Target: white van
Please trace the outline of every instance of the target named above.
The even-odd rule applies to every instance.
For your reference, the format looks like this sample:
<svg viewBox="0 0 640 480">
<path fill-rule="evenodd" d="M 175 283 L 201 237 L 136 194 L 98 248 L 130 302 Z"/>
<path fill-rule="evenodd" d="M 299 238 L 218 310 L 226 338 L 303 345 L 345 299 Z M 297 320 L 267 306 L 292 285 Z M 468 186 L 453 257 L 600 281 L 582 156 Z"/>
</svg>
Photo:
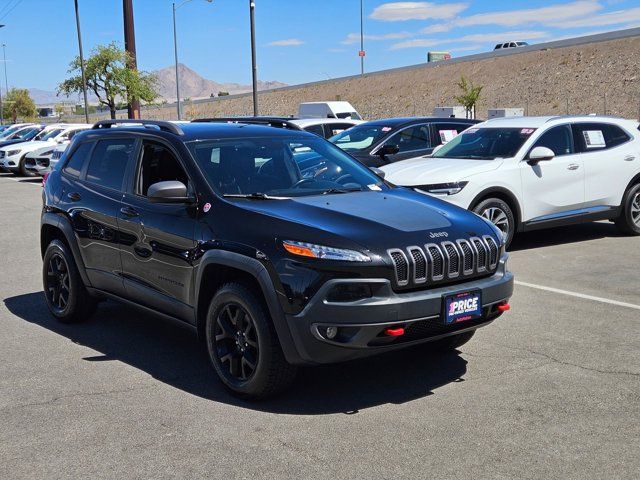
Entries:
<svg viewBox="0 0 640 480">
<path fill-rule="evenodd" d="M 335 118 L 357 120 L 362 120 L 361 116 L 349 102 L 343 101 L 330 101 L 326 102 L 304 102 L 299 105 L 298 118 Z"/>
</svg>

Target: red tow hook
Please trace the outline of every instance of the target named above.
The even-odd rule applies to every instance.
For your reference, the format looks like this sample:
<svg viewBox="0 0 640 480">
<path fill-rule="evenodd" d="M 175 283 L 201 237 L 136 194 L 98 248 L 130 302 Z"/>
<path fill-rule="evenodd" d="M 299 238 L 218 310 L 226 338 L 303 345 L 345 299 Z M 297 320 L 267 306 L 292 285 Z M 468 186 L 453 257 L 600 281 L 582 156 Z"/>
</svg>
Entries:
<svg viewBox="0 0 640 480">
<path fill-rule="evenodd" d="M 505 312 L 510 310 L 510 304 L 506 301 L 503 302 L 497 305 L 497 307 L 496 307 L 499 312 Z"/>
<path fill-rule="evenodd" d="M 404 335 L 405 331 L 406 330 L 402 327 L 397 327 L 399 328 L 387 328 L 384 330 L 384 334 L 388 336 L 396 337 Z"/>
</svg>

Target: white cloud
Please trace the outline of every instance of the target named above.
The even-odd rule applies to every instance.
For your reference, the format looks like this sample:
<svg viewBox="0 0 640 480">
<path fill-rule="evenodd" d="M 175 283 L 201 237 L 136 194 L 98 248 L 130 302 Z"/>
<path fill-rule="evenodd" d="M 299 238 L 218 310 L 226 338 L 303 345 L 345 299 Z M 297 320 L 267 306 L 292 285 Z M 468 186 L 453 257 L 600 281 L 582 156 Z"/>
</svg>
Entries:
<svg viewBox="0 0 640 480">
<path fill-rule="evenodd" d="M 393 2 L 383 4 L 375 8 L 370 17 L 376 20 L 389 21 L 424 20 L 429 19 L 448 19 L 453 18 L 468 7 L 468 3 L 457 3 L 439 4 L 428 2 Z"/>
<path fill-rule="evenodd" d="M 568 3 L 564 3 L 545 7 L 484 13 L 457 18 L 445 24 L 433 25 L 425 28 L 420 32 L 428 34 L 445 31 L 457 27 L 463 27 L 489 25 L 497 25 L 505 27 L 511 27 L 532 24 L 549 25 L 553 24 L 564 27 L 569 21 L 580 19 L 598 12 L 602 7 L 597 0 L 579 0 Z"/>
<path fill-rule="evenodd" d="M 542 31 L 506 31 L 508 32 L 474 34 L 458 37 L 443 39 L 435 39 L 431 38 L 410 40 L 393 44 L 389 49 L 394 50 L 409 48 L 424 48 L 450 44 L 466 43 L 481 44 L 494 43 L 512 40 L 533 40 L 548 37 L 549 33 Z"/>
<path fill-rule="evenodd" d="M 287 39 L 275 41 L 268 43 L 267 46 L 279 46 L 283 47 L 294 46 L 299 46 L 304 44 L 305 42 L 299 39 L 293 38 L 295 39 Z"/>
<path fill-rule="evenodd" d="M 394 40 L 407 38 L 413 35 L 409 32 L 395 32 L 397 33 L 392 33 L 380 35 L 364 35 L 364 39 L 371 41 Z M 349 33 L 345 39 L 341 43 L 345 45 L 355 44 L 360 42 L 360 33 Z"/>
<path fill-rule="evenodd" d="M 561 28 L 575 28 L 590 27 L 607 26 L 629 24 L 640 20 L 640 7 L 638 8 L 634 8 L 610 12 L 569 21 L 559 22 L 550 22 L 549 25 Z"/>
</svg>

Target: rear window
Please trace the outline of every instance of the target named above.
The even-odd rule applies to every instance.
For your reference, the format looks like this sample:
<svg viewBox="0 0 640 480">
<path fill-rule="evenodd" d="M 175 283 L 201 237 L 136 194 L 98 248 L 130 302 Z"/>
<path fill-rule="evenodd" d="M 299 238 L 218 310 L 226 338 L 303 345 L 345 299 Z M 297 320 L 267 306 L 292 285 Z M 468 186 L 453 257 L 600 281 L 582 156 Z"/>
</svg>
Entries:
<svg viewBox="0 0 640 480">
<path fill-rule="evenodd" d="M 573 125 L 574 141 L 579 152 L 588 152 L 612 148 L 616 147 L 632 139 L 625 131 L 616 125 L 600 123 L 583 123 Z"/>
<path fill-rule="evenodd" d="M 65 173 L 75 177 L 79 177 L 83 166 L 85 161 L 88 157 L 90 153 L 93 146 L 93 142 L 89 142 L 80 144 L 70 157 L 64 168 Z"/>
<path fill-rule="evenodd" d="M 132 157 L 135 143 L 135 139 L 111 139 L 107 140 L 100 140 L 96 145 L 89 164 L 86 175 L 86 180 L 112 189 L 121 190 L 127 165 Z"/>
</svg>

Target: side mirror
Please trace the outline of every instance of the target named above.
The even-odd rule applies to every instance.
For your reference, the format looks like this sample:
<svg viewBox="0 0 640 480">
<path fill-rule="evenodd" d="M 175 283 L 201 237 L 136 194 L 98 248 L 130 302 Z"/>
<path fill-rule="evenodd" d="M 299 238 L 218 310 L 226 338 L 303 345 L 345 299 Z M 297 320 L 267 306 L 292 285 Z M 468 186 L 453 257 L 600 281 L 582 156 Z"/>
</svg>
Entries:
<svg viewBox="0 0 640 480">
<path fill-rule="evenodd" d="M 546 147 L 539 146 L 534 148 L 530 153 L 527 162 L 531 165 L 537 165 L 541 161 L 547 161 L 551 160 L 555 157 L 555 153 L 550 149 Z"/>
<path fill-rule="evenodd" d="M 378 168 L 374 167 L 370 167 L 370 170 L 378 176 L 384 179 L 386 174 L 384 171 Z"/>
<path fill-rule="evenodd" d="M 399 146 L 394 144 L 386 144 L 381 147 L 381 148 L 377 150 L 376 154 L 381 156 L 394 155 L 398 153 L 399 151 Z"/>
<path fill-rule="evenodd" d="M 147 195 L 150 202 L 155 203 L 191 203 L 195 200 L 188 195 L 186 186 L 182 182 L 173 180 L 174 181 L 164 181 L 153 184 L 148 188 Z"/>
</svg>

